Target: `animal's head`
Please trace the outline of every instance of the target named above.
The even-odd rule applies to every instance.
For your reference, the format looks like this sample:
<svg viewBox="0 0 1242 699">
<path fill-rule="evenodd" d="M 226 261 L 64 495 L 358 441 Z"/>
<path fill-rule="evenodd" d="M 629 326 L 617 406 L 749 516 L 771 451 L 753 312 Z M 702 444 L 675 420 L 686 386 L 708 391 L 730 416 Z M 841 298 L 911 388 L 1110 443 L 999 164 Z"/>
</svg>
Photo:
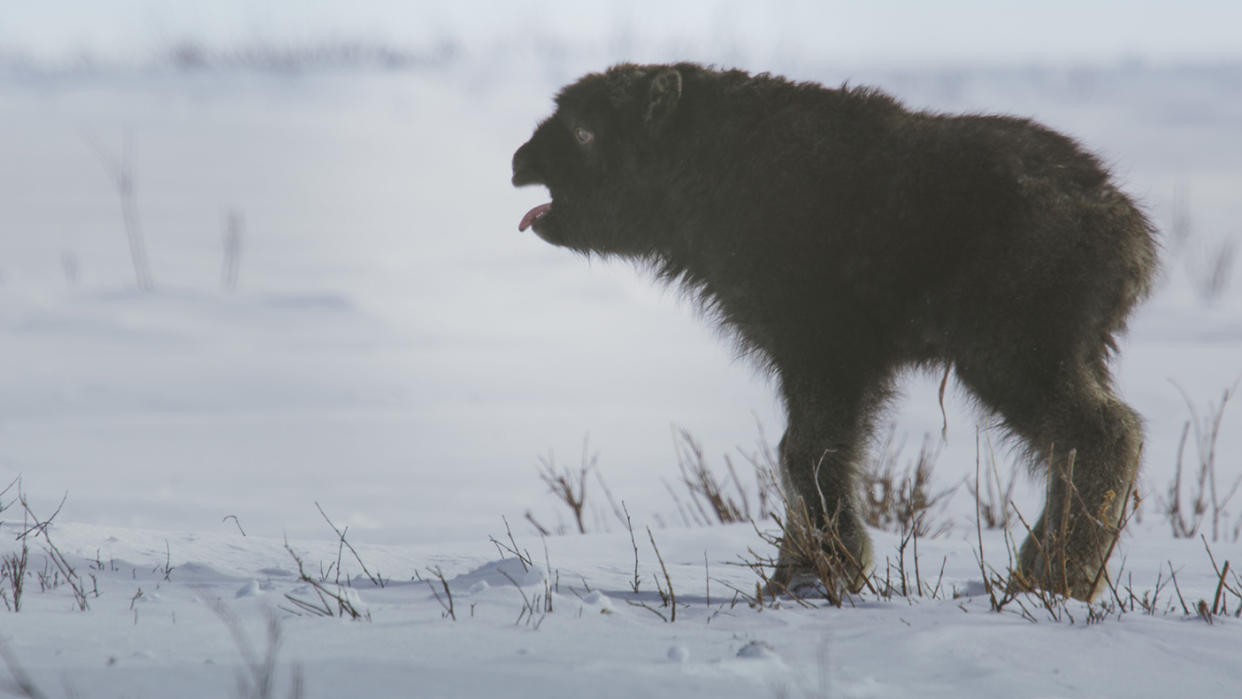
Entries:
<svg viewBox="0 0 1242 699">
<path fill-rule="evenodd" d="M 682 71 L 688 67 L 618 65 L 602 74 L 591 74 L 564 88 L 556 99 L 557 111 L 539 125 L 530 140 L 518 149 L 513 158 L 513 185 L 545 185 L 553 201 L 533 208 L 521 219 L 519 230 L 533 229 L 543 240 L 584 252 L 641 256 L 657 252 L 664 202 L 659 164 L 666 161 L 675 140 L 669 135 L 682 99 Z"/>
</svg>

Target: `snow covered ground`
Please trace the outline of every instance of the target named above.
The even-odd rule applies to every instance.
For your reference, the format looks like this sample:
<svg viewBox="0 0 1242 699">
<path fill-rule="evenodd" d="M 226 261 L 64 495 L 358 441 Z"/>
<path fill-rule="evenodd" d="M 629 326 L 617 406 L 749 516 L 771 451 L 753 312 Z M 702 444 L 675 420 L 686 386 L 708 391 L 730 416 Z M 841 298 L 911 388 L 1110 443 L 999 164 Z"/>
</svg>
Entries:
<svg viewBox="0 0 1242 699">
<path fill-rule="evenodd" d="M 105 42 L 77 58 L 32 31 L 0 48 L 0 489 L 19 476 L 32 511 L 46 519 L 67 494 L 49 536 L 88 583 L 85 612 L 34 539 L 21 612 L 0 611 L 0 638 L 47 696 L 236 696 L 247 642 L 262 657 L 269 613 L 281 628 L 275 697 L 289 694 L 297 665 L 308 696 L 911 696 L 1233 696 L 1241 684 L 1239 621 L 1187 619 L 1167 582 L 1171 565 L 1188 606 L 1214 597 L 1218 576 L 1198 539 L 1173 539 L 1159 511 L 1191 405 L 1202 417 L 1242 375 L 1242 271 L 1226 268 L 1219 293 L 1203 289 L 1215 263 L 1242 247 L 1242 63 L 1156 51 L 1153 59 L 963 61 L 848 62 L 815 47 L 802 31 L 768 29 L 750 36 L 724 10 L 678 45 L 676 31 L 639 32 L 637 22 L 604 22 L 583 38 L 534 11 L 513 21 L 532 31 L 461 34 L 446 46 L 396 31 L 393 46 L 433 46 L 406 65 L 306 65 L 308 46 L 340 46 L 339 34 L 263 35 L 247 45 L 293 46 L 302 68 L 236 52 L 207 30 L 197 63 L 152 57 L 183 40 L 178 22 L 144 53 Z M 945 537 L 919 542 L 923 576 L 944 566 L 942 599 L 865 600 L 844 609 L 751 609 L 726 587 L 753 590 L 755 575 L 734 563 L 762 544 L 750 526 L 685 527 L 663 482 L 678 479 L 669 425 L 688 427 L 717 466 L 723 454 L 754 451 L 760 424 L 773 443 L 784 425 L 768 383 L 739 361 L 684 301 L 624 265 L 589 263 L 516 232 L 518 217 L 544 194 L 509 187 L 509 160 L 566 80 L 621 58 L 661 60 L 690 57 L 823 81 L 879 84 L 914 107 L 1026 114 L 1077 137 L 1103 156 L 1165 232 L 1165 271 L 1157 294 L 1135 317 L 1118 365 L 1122 393 L 1148 419 L 1142 521 L 1133 524 L 1114 560 L 1138 594 L 1163 584 L 1158 615 L 1127 614 L 1087 628 L 1085 606 L 1070 606 L 1075 624 L 989 612 L 975 559 L 974 501 L 960 485 L 944 515 L 954 526 Z M 611 490 L 635 515 L 642 587 L 632 595 L 634 549 L 594 483 L 588 491 L 588 534 L 539 539 L 525 513 L 555 529 L 572 519 L 535 475 L 540 455 L 576 466 L 585 440 Z M 353 579 L 354 600 L 370 621 L 347 622 L 287 612 L 316 594 L 297 575 L 285 538 L 315 578 L 338 559 L 338 544 L 315 503 L 347 531 L 362 561 L 388 584 Z M 979 423 L 965 396 L 951 392 L 935 481 L 948 488 L 973 477 Z M 933 377 L 913 376 L 893 421 L 908 456 L 942 425 Z M 155 290 L 137 290 L 114 176 L 117 163 L 129 166 Z M 1222 495 L 1242 474 L 1242 404 L 1226 406 L 1215 451 Z M 661 608 L 652 576 L 661 569 L 643 527 L 651 526 L 682 606 L 672 624 L 630 601 Z M 1231 501 L 1212 553 L 1242 566 L 1242 499 Z M 0 501 L 0 555 L 18 551 L 24 517 L 13 488 Z M 221 283 L 229 213 L 241 218 L 237 289 Z M 504 516 L 539 570 L 528 572 L 488 540 L 506 541 Z M 454 596 L 454 621 L 424 582 L 440 567 Z M 1037 508 L 1038 489 L 1024 482 L 1014 498 L 1025 513 Z M 1000 533 L 985 532 L 985 557 L 1003 566 Z M 876 532 L 879 556 L 895 556 L 896 534 Z M 350 576 L 362 571 L 347 550 L 341 564 Z M 447 12 L 441 26 L 462 27 L 463 17 Z"/>
<path fill-rule="evenodd" d="M 261 665 L 268 648 L 269 613 L 280 621 L 272 697 L 288 696 L 299 670 L 308 696 L 405 696 L 630 697 L 640 694 L 697 697 L 985 697 L 1234 696 L 1238 685 L 1238 621 L 1232 618 L 1209 625 L 1180 611 L 1152 616 L 1131 614 L 1087 627 L 1082 606 L 1070 606 L 1076 623 L 1024 620 L 1017 611 L 991 613 L 968 542 L 949 538 L 922 542 L 923 574 L 945 562 L 943 589 L 966 593 L 958 599 L 867 601 L 840 609 L 751 609 L 726 586 L 753 590 L 754 574 L 727 563 L 757 542 L 749 526 L 661 530 L 655 535 L 681 606 L 673 623 L 627 601 L 640 601 L 666 614 L 649 576 L 660 569 L 648 542 L 640 542 L 641 594 L 631 594 L 633 554 L 627 534 L 548 538 L 546 559 L 540 541 L 519 535 L 519 546 L 529 546 L 538 568 L 528 573 L 484 541 L 444 542 L 420 546 L 358 546 L 370 571 L 395 577 L 381 590 L 362 580 L 354 582 L 355 604 L 369 622 L 293 615 L 287 594 L 316 603 L 314 592 L 294 577 L 297 568 L 279 540 L 227 532 L 193 533 L 65 523 L 55 528 L 62 545 L 100 548 L 75 561 L 99 585 L 88 612 L 77 611 L 65 586 L 43 594 L 31 580 L 23 611 L 4 615 L 3 635 L 32 678 L 52 696 L 246 697 L 236 689 L 240 673 L 252 682 L 244 657 Z M 1210 599 L 1216 582 L 1200 542 L 1141 535 L 1125 546 L 1136 587 L 1152 590 L 1158 570 L 1174 559 L 1182 594 L 1189 600 Z M 453 596 L 454 621 L 423 582 L 408 580 L 416 570 L 426 580 L 433 566 L 442 568 Z M 331 542 L 297 541 L 293 546 L 319 577 L 319 563 L 334 564 L 338 552 Z M 1160 606 L 1178 605 L 1165 573 Z M 1238 546 L 1215 546 L 1214 554 L 1237 560 Z M 897 537 L 880 533 L 877 550 L 893 550 Z M 165 545 L 174 553 L 169 581 L 164 578 Z M 544 612 L 545 579 L 551 588 L 552 612 Z M 1002 550 L 995 536 L 985 540 L 985 552 Z M 225 618 L 240 625 L 242 642 L 237 642 Z M 345 568 L 358 571 L 347 550 Z"/>
</svg>

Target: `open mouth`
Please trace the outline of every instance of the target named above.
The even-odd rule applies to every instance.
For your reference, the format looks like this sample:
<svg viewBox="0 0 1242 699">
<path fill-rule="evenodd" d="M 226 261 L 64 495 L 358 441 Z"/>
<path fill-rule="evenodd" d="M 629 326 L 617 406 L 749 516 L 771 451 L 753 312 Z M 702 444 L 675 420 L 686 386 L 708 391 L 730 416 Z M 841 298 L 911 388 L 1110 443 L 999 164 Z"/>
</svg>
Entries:
<svg viewBox="0 0 1242 699">
<path fill-rule="evenodd" d="M 519 231 L 523 232 L 530 228 L 540 219 L 548 214 L 552 207 L 552 202 L 539 205 L 533 208 L 524 215 L 519 224 Z"/>
</svg>

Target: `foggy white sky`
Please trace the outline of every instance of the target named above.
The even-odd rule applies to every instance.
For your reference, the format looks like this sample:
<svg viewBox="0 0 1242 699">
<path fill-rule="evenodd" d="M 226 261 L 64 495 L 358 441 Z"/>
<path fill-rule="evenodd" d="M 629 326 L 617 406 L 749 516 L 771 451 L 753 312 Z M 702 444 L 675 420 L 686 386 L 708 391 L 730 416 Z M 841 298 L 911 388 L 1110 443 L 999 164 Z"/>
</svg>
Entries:
<svg viewBox="0 0 1242 699">
<path fill-rule="evenodd" d="M 626 36 L 650 42 L 682 42 L 696 46 L 721 42 L 821 57 L 907 64 L 926 61 L 978 63 L 1031 62 L 1095 62 L 1134 58 L 1200 61 L 1242 57 L 1237 27 L 1242 27 L 1242 3 L 1230 0 L 1180 0 L 1174 3 L 1145 0 L 970 0 L 847 2 L 800 0 L 757 3 L 751 1 L 577 0 L 415 2 L 376 0 L 343 3 L 330 0 L 215 0 L 209 3 L 180 0 L 43 0 L 39 2 L 5 2 L 0 9 L 0 56 L 16 54 L 43 60 L 65 60 L 85 53 L 102 60 L 142 60 L 170 42 L 188 38 L 223 46 L 261 41 L 306 42 L 328 39 L 373 39 L 401 45 L 446 35 L 470 48 L 500 39 L 537 41 L 535 32 L 591 44 Z"/>
</svg>

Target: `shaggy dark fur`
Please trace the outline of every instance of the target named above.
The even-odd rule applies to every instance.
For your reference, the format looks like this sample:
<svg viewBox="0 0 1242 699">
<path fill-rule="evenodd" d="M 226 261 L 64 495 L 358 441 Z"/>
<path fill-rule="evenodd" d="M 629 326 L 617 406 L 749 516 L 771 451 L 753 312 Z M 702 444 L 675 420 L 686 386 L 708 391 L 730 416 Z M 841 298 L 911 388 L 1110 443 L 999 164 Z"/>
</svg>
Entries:
<svg viewBox="0 0 1242 699">
<path fill-rule="evenodd" d="M 1140 417 L 1114 395 L 1107 360 L 1129 312 L 1148 291 L 1157 259 L 1152 227 L 1130 199 L 1118 190 L 1099 161 L 1069 138 L 1028 120 L 1001 116 L 952 116 L 910 111 L 882 92 L 860 87 L 835 89 L 768 76 L 681 65 L 621 65 L 570 84 L 557 97 L 557 110 L 513 156 L 514 185 L 546 184 L 553 203 L 533 209 L 522 221 L 546 241 L 578 251 L 636 259 L 691 290 L 778 378 L 789 420 L 779 451 L 790 500 L 802 497 L 817 518 L 837 511 L 842 538 L 858 557 L 869 558 L 869 544 L 856 510 L 855 473 L 875 417 L 902 366 L 953 366 L 958 380 L 1022 439 L 1049 482 L 1047 513 L 1021 551 L 1020 564 L 1034 583 L 1090 599 L 1107 555 L 1105 541 L 1137 468 L 1141 436 Z M 1070 450 L 1077 451 L 1071 479 L 1092 516 L 1075 504 L 1064 546 L 1070 555 L 1068 572 L 1049 577 L 1045 551 L 1056 536 L 1065 502 L 1075 502 L 1063 478 Z"/>
</svg>

